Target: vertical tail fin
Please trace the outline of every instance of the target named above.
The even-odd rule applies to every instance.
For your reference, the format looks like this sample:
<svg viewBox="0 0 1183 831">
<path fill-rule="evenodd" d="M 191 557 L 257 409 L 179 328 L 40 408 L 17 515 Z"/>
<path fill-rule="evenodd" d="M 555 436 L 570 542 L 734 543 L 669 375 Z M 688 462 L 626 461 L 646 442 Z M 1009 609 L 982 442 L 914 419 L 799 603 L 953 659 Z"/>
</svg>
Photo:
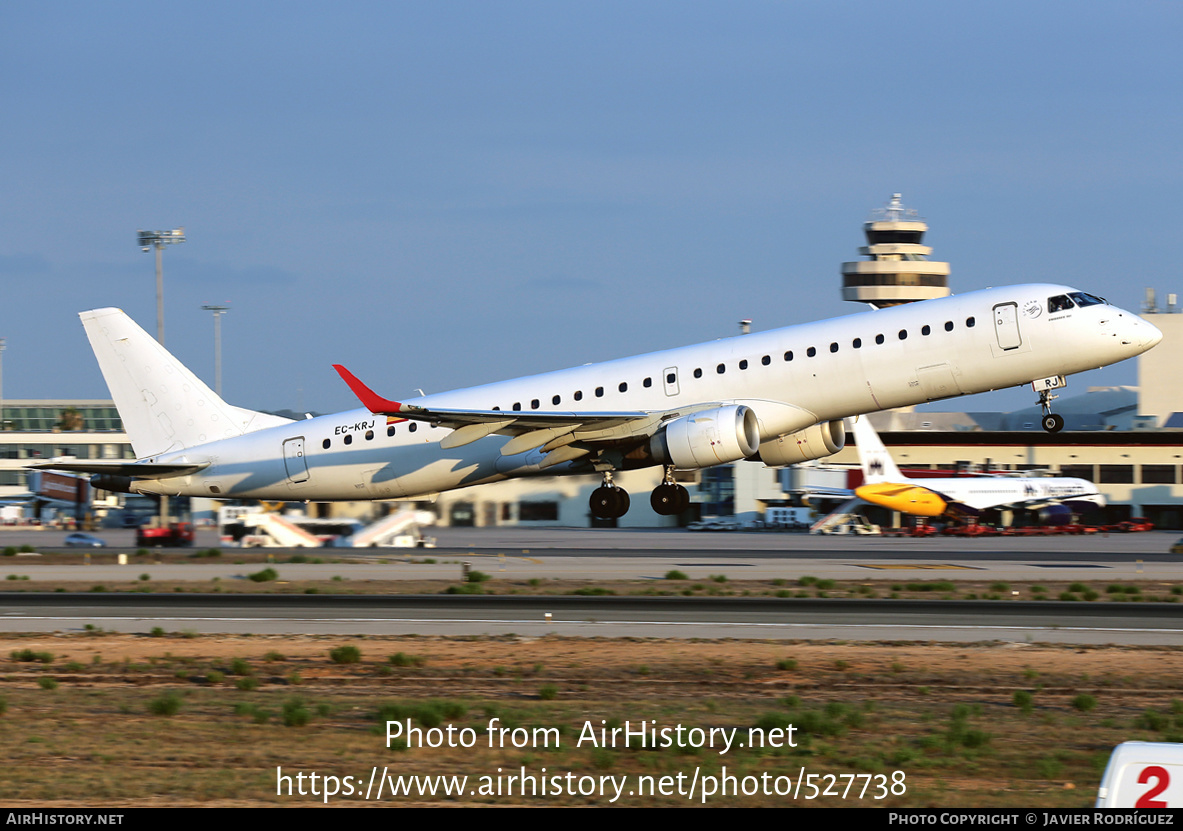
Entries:
<svg viewBox="0 0 1183 831">
<path fill-rule="evenodd" d="M 900 471 L 872 426 L 867 416 L 854 418 L 852 427 L 865 484 L 873 484 L 887 482 L 904 483 L 909 481 Z"/>
<path fill-rule="evenodd" d="M 144 458 L 290 422 L 283 418 L 228 405 L 124 313 L 120 309 L 104 308 L 80 313 L 80 317 L 103 375 L 138 458 Z"/>
</svg>

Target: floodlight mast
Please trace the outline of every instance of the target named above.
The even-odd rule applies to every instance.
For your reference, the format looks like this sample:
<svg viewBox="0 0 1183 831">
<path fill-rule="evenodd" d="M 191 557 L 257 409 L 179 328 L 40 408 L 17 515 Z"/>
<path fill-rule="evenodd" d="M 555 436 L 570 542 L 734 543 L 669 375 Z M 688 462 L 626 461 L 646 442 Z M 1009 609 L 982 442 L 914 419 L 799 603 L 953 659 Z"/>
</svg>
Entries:
<svg viewBox="0 0 1183 831">
<path fill-rule="evenodd" d="M 138 231 L 138 243 L 142 251 L 146 252 L 155 247 L 155 259 L 156 269 L 158 341 L 163 347 L 165 341 L 164 331 L 163 286 L 162 253 L 164 245 L 182 243 L 186 241 L 183 227 L 169 231 Z"/>
<path fill-rule="evenodd" d="M 6 348 L 6 337 L 0 337 L 0 431 L 4 431 L 4 417 L 3 419 L 4 405 L 2 379 L 2 362 L 3 354 Z"/>
</svg>

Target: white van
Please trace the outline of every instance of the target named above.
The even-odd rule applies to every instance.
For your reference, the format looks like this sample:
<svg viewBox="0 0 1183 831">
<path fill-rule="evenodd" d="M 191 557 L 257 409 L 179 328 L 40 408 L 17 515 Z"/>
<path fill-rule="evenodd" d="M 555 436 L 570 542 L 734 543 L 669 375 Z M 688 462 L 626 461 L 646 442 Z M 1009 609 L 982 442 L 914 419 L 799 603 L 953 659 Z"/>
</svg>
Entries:
<svg viewBox="0 0 1183 831">
<path fill-rule="evenodd" d="M 1124 808 L 1174 809 L 1183 808 L 1183 744 L 1130 741 L 1118 745 L 1111 756 L 1099 789 L 1095 807 Z"/>
</svg>

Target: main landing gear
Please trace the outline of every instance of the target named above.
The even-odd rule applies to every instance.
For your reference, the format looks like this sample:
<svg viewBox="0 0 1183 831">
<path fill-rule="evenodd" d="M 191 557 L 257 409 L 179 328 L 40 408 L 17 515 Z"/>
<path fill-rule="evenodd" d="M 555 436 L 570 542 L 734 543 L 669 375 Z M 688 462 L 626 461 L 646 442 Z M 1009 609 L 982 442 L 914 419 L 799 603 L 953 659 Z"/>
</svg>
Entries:
<svg viewBox="0 0 1183 831">
<path fill-rule="evenodd" d="M 616 519 L 622 517 L 629 510 L 630 504 L 629 494 L 613 482 L 611 471 L 605 471 L 602 485 L 592 492 L 589 502 L 589 506 L 593 516 L 602 519 Z M 690 504 L 690 495 L 686 488 L 673 481 L 673 467 L 666 467 L 663 483 L 655 488 L 651 494 L 650 503 L 656 513 L 663 516 L 674 516 L 686 510 Z"/>
<path fill-rule="evenodd" d="M 1043 411 L 1042 422 L 1042 426 L 1044 430 L 1050 433 L 1056 433 L 1062 430 L 1065 422 L 1063 416 L 1051 412 L 1050 402 L 1057 397 L 1051 394 L 1050 390 L 1041 390 L 1039 393 L 1039 403 Z"/>
<path fill-rule="evenodd" d="M 653 510 L 658 514 L 664 516 L 673 516 L 683 512 L 690 506 L 690 496 L 687 489 L 673 481 L 673 468 L 667 465 L 664 470 L 663 483 L 653 490 L 650 500 Z"/>
<path fill-rule="evenodd" d="M 592 492 L 589 502 L 590 509 L 593 516 L 603 519 L 613 519 L 621 517 L 627 512 L 630 506 L 630 498 L 628 492 L 613 483 L 611 471 L 605 471 L 602 485 Z"/>
</svg>

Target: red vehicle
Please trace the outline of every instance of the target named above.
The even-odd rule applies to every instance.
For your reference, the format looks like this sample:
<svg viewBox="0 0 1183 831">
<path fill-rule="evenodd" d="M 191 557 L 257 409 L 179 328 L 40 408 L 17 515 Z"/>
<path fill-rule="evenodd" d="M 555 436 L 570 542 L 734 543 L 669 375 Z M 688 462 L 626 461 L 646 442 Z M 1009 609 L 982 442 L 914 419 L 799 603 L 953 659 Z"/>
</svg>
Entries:
<svg viewBox="0 0 1183 831">
<path fill-rule="evenodd" d="M 136 539 L 136 547 L 182 547 L 194 545 L 195 533 L 192 523 L 186 522 L 170 523 L 167 527 L 151 526 L 142 526 L 137 530 Z"/>
</svg>

